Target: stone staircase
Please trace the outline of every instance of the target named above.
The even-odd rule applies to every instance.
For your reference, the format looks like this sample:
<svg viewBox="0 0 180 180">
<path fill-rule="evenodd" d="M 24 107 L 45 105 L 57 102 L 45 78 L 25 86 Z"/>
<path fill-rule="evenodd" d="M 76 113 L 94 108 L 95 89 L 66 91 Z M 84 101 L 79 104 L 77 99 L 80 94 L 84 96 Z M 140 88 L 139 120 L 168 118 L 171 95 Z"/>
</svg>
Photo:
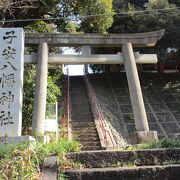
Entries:
<svg viewBox="0 0 180 180">
<path fill-rule="evenodd" d="M 72 134 L 74 139 L 78 141 L 82 144 L 82 149 L 80 149 L 84 151 L 91 150 L 100 150 L 101 148 L 99 138 L 92 113 L 89 100 L 86 91 L 83 76 L 71 76 L 70 79 L 70 91 L 71 111 L 71 120 Z"/>
<path fill-rule="evenodd" d="M 76 163 L 82 164 L 82 168 L 65 170 L 65 175 L 68 180 L 180 180 L 180 166 L 179 162 L 180 154 L 180 148 L 166 148 L 164 149 L 153 149 L 126 151 L 100 151 L 73 153 L 67 155 L 66 158 Z"/>
</svg>

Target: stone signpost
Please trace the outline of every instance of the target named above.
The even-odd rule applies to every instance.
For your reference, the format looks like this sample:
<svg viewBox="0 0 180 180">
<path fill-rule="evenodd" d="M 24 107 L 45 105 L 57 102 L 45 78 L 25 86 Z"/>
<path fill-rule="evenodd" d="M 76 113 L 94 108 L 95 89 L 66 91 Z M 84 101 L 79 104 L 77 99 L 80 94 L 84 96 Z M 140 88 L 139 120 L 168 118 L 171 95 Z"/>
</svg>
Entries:
<svg viewBox="0 0 180 180">
<path fill-rule="evenodd" d="M 22 98 L 23 78 L 24 56 L 24 33 L 22 28 L 1 28 L 0 31 L 0 137 L 5 137 L 3 136 L 12 137 L 21 136 L 22 122 Z"/>
</svg>

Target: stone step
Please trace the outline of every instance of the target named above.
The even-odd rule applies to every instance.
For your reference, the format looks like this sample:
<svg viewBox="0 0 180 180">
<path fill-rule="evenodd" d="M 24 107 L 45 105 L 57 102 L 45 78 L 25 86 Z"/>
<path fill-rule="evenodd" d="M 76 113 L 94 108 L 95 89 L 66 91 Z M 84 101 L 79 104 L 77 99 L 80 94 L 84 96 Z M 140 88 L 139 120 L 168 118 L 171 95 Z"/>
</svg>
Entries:
<svg viewBox="0 0 180 180">
<path fill-rule="evenodd" d="M 70 89 L 73 90 L 77 91 L 80 90 L 85 91 L 84 82 L 82 82 L 80 83 L 71 84 L 70 86 Z M 81 85 L 81 83 L 82 83 L 82 84 Z"/>
<path fill-rule="evenodd" d="M 78 129 L 78 131 L 72 130 L 72 133 L 74 137 L 82 137 L 83 135 L 87 135 L 91 137 L 93 136 L 97 136 L 97 131 L 94 130 L 93 132 L 92 130 L 90 131 L 85 130 L 87 131 L 81 131 L 81 133 Z"/>
<path fill-rule="evenodd" d="M 75 100 L 71 100 L 71 106 L 76 105 L 81 106 L 85 105 L 83 106 L 90 106 L 90 103 L 88 99 L 81 99 L 83 100 L 79 99 L 77 100 L 73 101 Z"/>
<path fill-rule="evenodd" d="M 78 92 L 74 91 L 69 93 L 71 94 L 70 95 L 71 99 L 82 98 L 87 98 L 87 95 L 85 91 L 76 91 Z"/>
<path fill-rule="evenodd" d="M 78 135 L 74 138 L 78 141 L 85 142 L 91 142 L 89 141 L 95 142 L 99 142 L 99 137 L 97 135 L 93 136 L 88 136 L 90 135 L 86 136 L 82 135 L 81 136 L 79 135 L 78 137 Z"/>
<path fill-rule="evenodd" d="M 78 110 L 78 107 L 74 108 L 72 106 L 72 114 L 75 113 L 82 114 L 86 113 L 84 114 L 92 114 L 91 110 L 86 108 L 81 108 L 80 106 Z"/>
<path fill-rule="evenodd" d="M 91 136 L 98 133 L 97 132 L 96 130 L 84 130 L 80 131 L 78 128 L 78 130 L 76 129 L 72 129 L 72 133 L 76 136 L 81 136 L 86 134 L 87 135 Z"/>
<path fill-rule="evenodd" d="M 71 100 L 71 108 L 77 108 L 76 107 L 80 108 L 84 107 L 89 108 L 90 112 L 91 110 L 90 102 L 85 102 L 84 100 L 82 101 L 72 102 Z M 72 110 L 73 110 L 74 109 L 72 109 Z"/>
<path fill-rule="evenodd" d="M 70 88 L 70 93 L 75 93 L 76 94 L 77 93 L 79 94 L 84 93 L 81 95 L 86 95 L 86 91 L 85 87 L 81 86 L 77 84 L 76 85 L 76 86 Z"/>
<path fill-rule="evenodd" d="M 74 121 L 78 121 L 83 122 L 85 120 L 94 122 L 92 121 L 94 121 L 93 118 L 92 114 L 88 113 L 83 112 L 85 113 L 80 113 L 80 114 L 77 112 L 76 112 L 72 114 L 71 117 L 72 123 Z"/>
<path fill-rule="evenodd" d="M 81 112 L 75 111 L 77 112 L 71 112 L 71 119 L 81 119 L 79 118 L 84 119 L 89 118 L 93 119 L 93 116 L 91 112 L 87 112 L 83 111 L 85 112 Z"/>
<path fill-rule="evenodd" d="M 78 120 L 83 119 L 88 119 L 92 120 L 93 118 L 92 112 L 90 115 L 90 112 L 88 116 L 88 114 L 81 114 L 83 113 L 79 114 L 78 112 L 74 112 L 73 115 L 71 112 L 71 119 L 77 120 L 76 119 Z"/>
<path fill-rule="evenodd" d="M 83 85 L 77 84 L 74 86 L 70 87 L 70 92 L 80 92 L 78 93 L 82 92 L 80 91 L 85 92 L 83 95 L 86 94 L 86 89 L 84 86 L 84 83 Z"/>
<path fill-rule="evenodd" d="M 94 139 L 99 138 L 98 135 L 99 134 L 90 134 L 92 135 L 86 134 L 77 134 L 77 136 L 75 137 L 79 138 L 84 137 L 85 139 L 88 138 L 86 139 L 90 138 Z"/>
<path fill-rule="evenodd" d="M 85 80 L 81 78 L 77 79 L 73 78 L 70 78 L 70 81 L 72 85 L 75 85 L 79 83 L 80 84 Z"/>
<path fill-rule="evenodd" d="M 81 108 L 84 109 L 89 109 L 87 110 L 91 111 L 90 103 L 84 103 L 83 101 L 79 101 L 76 103 L 77 102 L 72 102 L 71 105 L 71 107 L 75 109 Z M 82 109 L 78 109 L 80 110 Z M 74 109 L 72 109 L 72 110 L 73 110 Z"/>
<path fill-rule="evenodd" d="M 71 124 L 72 128 L 73 131 L 79 133 L 80 133 L 84 132 L 82 133 L 87 132 L 85 133 L 91 132 L 96 133 L 97 131 L 95 124 L 93 122 L 91 123 L 88 122 L 88 124 L 85 122 L 82 122 L 78 123 L 73 123 Z"/>
<path fill-rule="evenodd" d="M 79 107 L 78 106 L 74 107 L 71 107 L 72 111 L 71 109 L 72 113 L 80 113 L 78 114 L 87 113 L 92 114 L 92 112 L 90 108 L 88 110 L 88 106 L 87 108 L 83 107 Z"/>
<path fill-rule="evenodd" d="M 94 122 L 94 120 L 92 116 L 90 117 L 84 117 L 82 118 L 78 116 L 79 117 L 74 117 L 70 118 L 74 121 L 72 122 L 91 122 L 89 121 Z"/>
<path fill-rule="evenodd" d="M 99 141 L 99 139 L 98 135 L 96 135 L 92 133 L 88 133 L 85 135 L 84 136 L 85 133 L 82 134 L 74 133 L 73 134 L 74 139 L 75 139 L 81 143 L 82 142 L 95 142 Z"/>
<path fill-rule="evenodd" d="M 84 104 L 89 104 L 90 105 L 89 99 L 86 97 L 82 98 L 81 96 L 80 98 L 78 97 L 74 98 L 71 98 L 71 104 L 77 104 L 75 103 L 79 104 L 83 103 Z"/>
<path fill-rule="evenodd" d="M 72 133 L 76 135 L 80 135 L 87 134 L 90 136 L 93 134 L 97 134 L 97 130 L 95 129 L 83 129 L 83 130 L 80 128 L 76 129 L 78 128 L 72 128 Z"/>
<path fill-rule="evenodd" d="M 89 100 L 88 99 L 84 100 L 85 99 L 81 100 L 80 99 L 77 101 L 71 101 L 71 106 L 76 105 L 78 105 L 81 106 L 79 105 L 84 106 L 90 106 Z"/>
<path fill-rule="evenodd" d="M 86 107 L 90 107 L 90 103 L 88 99 L 84 99 L 80 100 L 82 99 L 78 99 L 75 101 L 71 101 L 71 106 L 76 106 L 74 107 L 79 106 Z"/>
<path fill-rule="evenodd" d="M 87 131 L 85 130 L 89 131 L 92 130 L 96 130 L 96 127 L 94 126 L 74 126 L 71 128 L 77 131 L 79 130 L 80 131 Z"/>
<path fill-rule="evenodd" d="M 90 146 L 97 147 L 98 146 L 99 148 L 100 144 L 98 141 L 94 141 L 88 142 L 82 140 L 81 143 L 84 147 L 89 147 Z"/>
<path fill-rule="evenodd" d="M 83 111 L 91 113 L 91 109 L 89 105 L 74 105 L 72 106 L 71 107 L 71 108 L 73 112 L 78 112 L 76 111 L 81 112 L 85 112 Z"/>
<path fill-rule="evenodd" d="M 100 146 L 100 144 L 98 136 L 96 127 L 94 121 L 91 108 L 84 83 L 84 81 L 82 77 L 71 78 L 70 85 L 70 91 L 71 99 L 70 97 L 71 103 L 71 121 L 72 133 L 73 137 L 77 140 L 83 145 L 82 149 L 86 149 L 88 147 L 89 150 L 92 150 L 91 146 Z M 99 147 L 95 148 L 98 149 Z"/>
<path fill-rule="evenodd" d="M 82 114 L 75 113 L 73 114 L 72 114 L 71 119 L 72 121 L 76 121 L 76 122 L 80 121 L 80 122 L 88 120 L 86 121 L 93 121 L 93 117 L 92 114 L 88 114 L 84 113 L 82 116 Z"/>
<path fill-rule="evenodd" d="M 75 97 L 71 96 L 71 103 L 76 103 L 83 102 L 87 102 L 88 103 L 89 102 L 88 97 L 84 96 L 85 97 L 82 97 L 75 95 L 73 95 L 77 97 Z"/>
<path fill-rule="evenodd" d="M 85 146 L 87 147 L 83 147 L 82 146 L 81 151 L 94 151 L 101 150 L 103 149 L 99 146 Z"/>
<path fill-rule="evenodd" d="M 89 100 L 87 95 L 84 95 L 82 96 L 78 94 L 73 94 L 75 95 L 71 96 L 71 102 L 74 102 L 72 103 L 77 102 L 78 103 L 80 101 L 87 101 L 88 103 Z"/>
<path fill-rule="evenodd" d="M 83 80 L 82 82 L 74 82 L 72 81 L 70 85 L 71 90 L 72 89 L 76 89 L 81 88 L 85 89 Z"/>
<path fill-rule="evenodd" d="M 89 101 L 87 97 L 77 97 L 79 96 L 71 98 L 71 104 L 82 102 L 83 103 L 89 103 Z"/>
<path fill-rule="evenodd" d="M 72 111 L 83 110 L 89 110 L 87 111 L 92 112 L 91 108 L 89 103 L 85 103 L 79 102 L 79 105 L 78 103 L 76 104 L 77 103 L 72 103 L 71 105 L 71 109 Z"/>
<path fill-rule="evenodd" d="M 75 105 L 77 106 L 71 106 L 71 111 L 74 112 L 85 112 L 92 113 L 91 108 L 87 106 L 88 107 L 81 106 Z"/>
<path fill-rule="evenodd" d="M 74 127 L 94 127 L 95 125 L 95 123 L 91 121 L 92 122 L 73 122 L 75 121 L 71 122 L 71 125 Z"/>
<path fill-rule="evenodd" d="M 78 117 L 81 118 L 86 119 L 88 117 L 94 118 L 93 117 L 92 113 L 85 111 L 79 112 L 75 111 L 77 112 L 72 112 L 72 117 L 71 115 L 72 119 L 76 117 L 77 119 Z"/>
<path fill-rule="evenodd" d="M 74 153 L 67 155 L 67 157 L 75 162 L 77 161 L 82 164 L 84 164 L 84 168 L 89 167 L 95 168 L 106 167 L 125 166 L 123 165 L 131 164 L 135 166 L 140 166 L 159 165 L 163 165 L 169 163 L 180 163 L 179 161 L 180 157 L 180 148 L 172 149 L 174 148 L 170 149 L 156 149 L 132 151 L 104 151 L 86 152 Z"/>
<path fill-rule="evenodd" d="M 80 105 L 83 104 L 89 106 L 90 106 L 90 102 L 88 98 L 79 98 L 75 99 L 71 99 L 71 105 L 76 104 Z"/>
<path fill-rule="evenodd" d="M 170 165 L 162 166 L 156 165 L 158 166 L 151 166 L 131 167 L 126 167 L 106 168 L 92 168 L 82 169 L 76 170 L 78 169 L 72 170 L 66 170 L 65 172 L 65 176 L 67 176 L 69 180 L 118 180 L 166 180 L 179 180 L 180 174 L 180 165 Z"/>
<path fill-rule="evenodd" d="M 90 106 L 90 102 L 88 98 L 88 97 L 75 97 L 71 98 L 71 104 L 77 104 L 75 103 L 80 104 L 78 103 L 89 104 Z"/>
<path fill-rule="evenodd" d="M 88 126 L 84 125 L 86 124 L 78 125 L 74 125 L 72 129 L 78 131 L 83 131 L 83 132 L 87 130 L 88 132 L 91 131 L 97 131 L 96 127 L 97 126 L 93 125 L 93 123 Z"/>
<path fill-rule="evenodd" d="M 99 143 L 99 139 L 98 135 L 93 134 L 93 135 L 88 134 L 84 135 L 86 134 L 82 135 L 84 134 L 78 134 L 73 137 L 78 140 L 79 139 L 84 143 L 92 143 L 90 142 L 95 143 Z"/>
</svg>

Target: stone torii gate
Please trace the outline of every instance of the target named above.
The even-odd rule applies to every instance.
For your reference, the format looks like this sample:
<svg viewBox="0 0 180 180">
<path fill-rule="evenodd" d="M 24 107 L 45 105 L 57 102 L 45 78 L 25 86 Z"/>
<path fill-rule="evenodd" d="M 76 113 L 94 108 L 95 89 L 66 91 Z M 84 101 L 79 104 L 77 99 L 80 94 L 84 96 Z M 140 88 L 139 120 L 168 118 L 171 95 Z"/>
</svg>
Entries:
<svg viewBox="0 0 180 180">
<path fill-rule="evenodd" d="M 157 63 L 157 58 L 156 54 L 139 54 L 133 52 L 133 47 L 150 47 L 154 46 L 159 39 L 163 36 L 165 30 L 161 30 L 157 31 L 145 33 L 123 34 L 106 34 L 102 35 L 98 34 L 62 34 L 58 33 L 54 34 L 42 34 L 30 33 L 25 35 L 25 42 L 26 46 L 38 46 L 38 53 L 34 53 L 30 55 L 25 55 L 25 63 L 37 63 L 37 71 L 36 80 L 35 97 L 33 111 L 32 129 L 34 133 L 38 136 L 42 136 L 44 132 L 45 109 L 46 105 L 47 81 L 48 67 L 48 63 L 57 64 L 119 64 L 124 63 L 126 71 L 132 106 L 135 120 L 136 132 L 132 132 L 132 139 L 134 143 L 148 142 L 146 141 L 157 139 L 157 131 L 150 131 L 149 127 L 142 94 L 138 73 L 136 63 L 142 64 L 149 63 Z M 69 47 L 82 47 L 82 55 L 66 55 L 54 54 L 48 53 L 48 46 Z M 99 55 L 91 54 L 91 47 L 117 47 L 122 48 L 122 53 L 115 54 L 109 55 Z"/>
</svg>

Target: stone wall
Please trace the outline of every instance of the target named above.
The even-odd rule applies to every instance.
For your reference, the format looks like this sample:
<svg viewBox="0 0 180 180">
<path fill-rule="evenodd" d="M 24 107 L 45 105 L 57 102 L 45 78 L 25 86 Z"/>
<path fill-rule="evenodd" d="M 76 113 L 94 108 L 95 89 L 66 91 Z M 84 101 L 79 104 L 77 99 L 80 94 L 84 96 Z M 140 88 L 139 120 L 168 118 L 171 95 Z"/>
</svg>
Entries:
<svg viewBox="0 0 180 180">
<path fill-rule="evenodd" d="M 95 92 L 102 111 L 104 115 L 106 121 L 110 128 L 117 143 L 119 147 L 123 147 L 127 145 L 128 142 L 129 144 L 129 135 L 126 129 L 126 127 L 120 116 L 114 96 L 106 75 L 104 74 L 99 74 L 95 75 L 91 75 L 90 78 L 92 84 Z"/>
<path fill-rule="evenodd" d="M 171 138 L 180 136 L 180 78 L 178 73 L 166 74 L 146 73 L 142 73 L 140 76 L 140 80 L 148 119 L 150 130 L 154 130 L 158 132 L 158 137 L 161 138 L 167 137 Z M 135 126 L 134 119 L 130 97 L 125 73 L 116 73 L 108 75 L 102 74 L 90 75 L 90 78 L 102 110 L 105 118 L 108 123 L 119 146 L 124 146 L 131 141 L 129 141 L 129 133 L 135 131 Z"/>
</svg>

